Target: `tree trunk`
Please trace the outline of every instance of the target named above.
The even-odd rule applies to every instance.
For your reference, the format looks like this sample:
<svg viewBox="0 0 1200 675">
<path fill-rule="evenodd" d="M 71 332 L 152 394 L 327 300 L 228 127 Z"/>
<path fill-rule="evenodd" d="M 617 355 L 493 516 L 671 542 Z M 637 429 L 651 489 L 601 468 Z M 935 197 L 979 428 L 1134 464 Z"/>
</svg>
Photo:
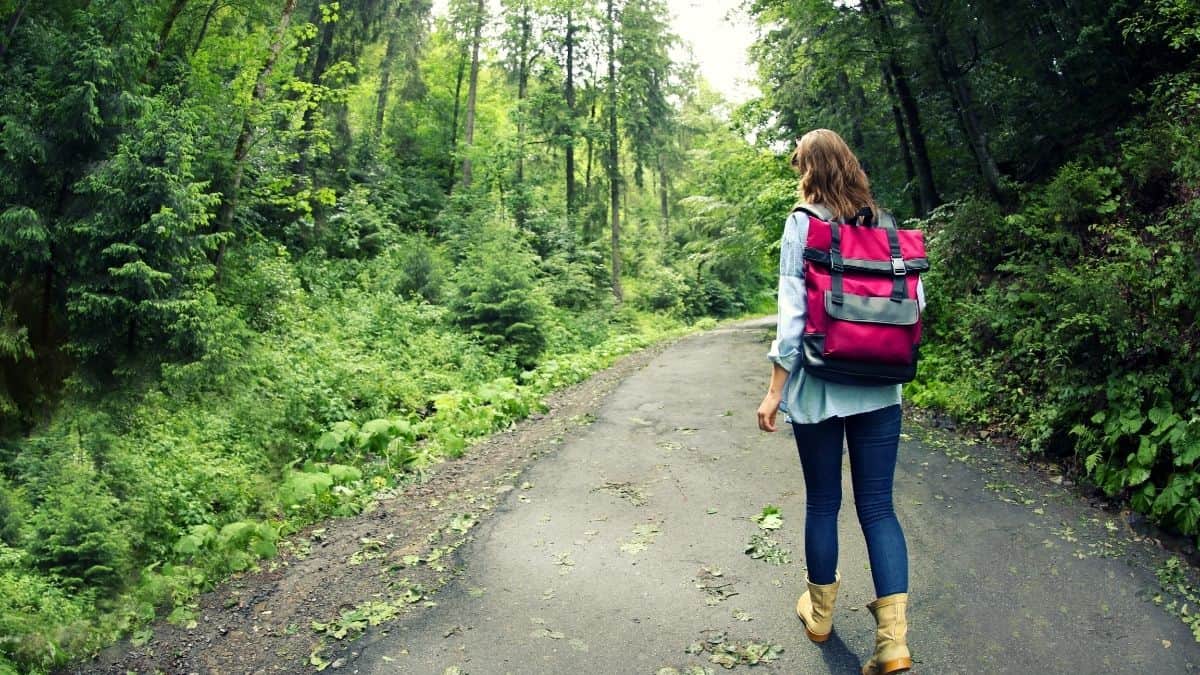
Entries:
<svg viewBox="0 0 1200 675">
<path fill-rule="evenodd" d="M 565 97 L 568 118 L 567 137 L 565 150 L 566 212 L 569 220 L 574 214 L 576 201 L 575 166 L 575 134 L 574 127 L 576 102 L 575 98 L 574 75 L 575 39 L 575 27 L 572 13 L 568 11 L 566 17 L 566 56 Z"/>
<path fill-rule="evenodd" d="M 975 158 L 982 178 L 990 194 L 998 201 L 1004 203 L 1006 199 L 997 165 L 989 147 L 988 135 L 974 105 L 972 88 L 960 66 L 946 31 L 939 18 L 928 8 L 923 0 L 909 0 L 910 5 L 923 25 L 929 38 L 929 45 L 938 67 L 939 73 L 955 105 L 964 134 Z"/>
<path fill-rule="evenodd" d="M 911 187 L 916 180 L 916 174 L 909 140 L 902 115 L 890 77 L 885 69 L 883 73 L 884 85 L 891 103 L 891 109 L 900 151 L 905 170 L 906 180 L 906 189 L 912 200 L 913 214 L 922 217 L 928 214 L 923 209 L 923 207 L 919 191 L 913 191 Z"/>
<path fill-rule="evenodd" d="M 881 0 L 864 0 L 864 5 L 875 17 L 880 31 L 879 50 L 886 55 L 882 59 L 886 75 L 892 83 L 911 145 L 915 171 L 917 176 L 921 202 L 920 215 L 924 217 L 943 201 L 937 191 L 924 135 L 922 129 L 917 101 L 909 86 L 907 77 L 895 54 L 897 49 L 892 36 L 893 28 Z"/>
<path fill-rule="evenodd" d="M 54 295 L 55 270 L 54 263 L 54 247 L 51 241 L 50 248 L 50 254 L 45 264 L 43 272 L 43 277 L 40 318 L 40 334 L 38 338 L 39 344 L 50 345 L 50 333 L 52 306 L 52 302 Z"/>
<path fill-rule="evenodd" d="M 585 175 L 585 190 L 590 196 L 591 192 L 594 158 L 594 152 L 593 135 L 589 133 L 586 137 L 586 145 L 587 159 Z M 597 82 L 593 79 L 592 86 L 592 91 L 588 122 L 588 128 L 591 129 L 595 122 L 598 96 L 596 92 L 596 86 Z"/>
<path fill-rule="evenodd" d="M 523 185 L 525 176 L 524 167 L 525 139 L 525 130 L 526 126 L 524 104 L 528 91 L 528 83 L 530 66 L 529 53 L 532 28 L 529 12 L 529 3 L 522 3 L 521 28 L 518 59 L 518 115 L 517 119 L 518 147 L 516 162 L 517 184 Z"/>
<path fill-rule="evenodd" d="M 525 101 L 528 94 L 529 75 L 532 65 L 530 42 L 532 38 L 532 21 L 529 13 L 530 9 L 529 1 L 521 4 L 521 28 L 518 58 L 517 149 L 516 166 L 516 184 L 518 196 L 514 210 L 514 217 L 518 227 L 523 229 L 527 221 L 527 201 L 524 189 L 525 179 L 526 123 Z"/>
<path fill-rule="evenodd" d="M 203 42 L 209 28 L 212 17 L 219 6 L 222 0 L 213 0 L 206 11 L 200 30 L 194 43 L 191 54 L 195 56 Z"/>
<path fill-rule="evenodd" d="M 29 6 L 30 0 L 25 0 L 13 14 L 9 22 L 5 32 L 5 39 L 3 43 L 0 43 L 0 57 L 4 56 L 12 42 L 14 34 L 22 19 L 25 12 Z"/>
<path fill-rule="evenodd" d="M 465 75 L 467 56 L 467 49 L 461 50 L 456 76 L 456 81 L 454 97 L 454 105 L 452 117 L 450 150 L 451 158 L 449 165 L 448 185 L 453 186 L 456 182 L 455 174 L 459 164 L 455 158 L 458 147 L 458 122 L 461 105 L 461 92 L 463 79 Z"/>
<path fill-rule="evenodd" d="M 669 196 L 669 179 L 664 160 L 661 153 L 658 158 L 659 194 L 659 202 L 661 225 L 661 231 L 664 241 L 670 236 L 670 219 Z"/>
<path fill-rule="evenodd" d="M 332 58 L 332 45 L 337 23 L 329 20 L 322 25 L 320 33 L 320 40 L 316 54 L 316 58 L 311 72 L 306 80 L 314 85 L 319 85 L 327 69 Z M 311 131 L 315 118 L 312 112 L 314 108 L 310 107 L 306 109 L 304 128 Z"/>
<path fill-rule="evenodd" d="M 189 0 L 173 0 L 160 30 L 158 40 L 149 60 L 143 80 L 148 80 L 156 71 L 161 60 L 161 55 L 164 50 L 171 31 L 180 14 L 186 6 Z"/>
<path fill-rule="evenodd" d="M 462 188 L 470 188 L 473 180 L 470 154 L 473 143 L 474 135 L 479 68 L 479 56 L 482 28 L 484 21 L 484 0 L 478 0 L 473 30 L 471 63 L 465 117 L 464 140 L 467 154 L 462 160 Z"/>
<path fill-rule="evenodd" d="M 231 230 L 244 174 L 245 161 L 249 151 L 253 134 L 253 119 L 258 107 L 266 97 L 268 82 L 282 49 L 290 23 L 296 7 L 297 0 L 285 0 L 281 17 L 274 41 L 271 45 L 266 59 L 258 74 L 251 101 L 243 119 L 240 133 L 235 144 L 233 159 L 234 170 L 230 188 L 224 195 L 218 214 L 217 232 L 226 232 Z M 226 243 L 222 242 L 219 246 L 215 261 L 218 272 L 226 250 Z"/>
<path fill-rule="evenodd" d="M 387 45 L 384 58 L 381 67 L 380 82 L 376 105 L 375 118 L 375 134 L 377 139 L 382 138 L 385 117 L 390 95 L 392 70 L 400 45 L 398 26 L 393 22 L 389 29 Z"/>
<path fill-rule="evenodd" d="M 621 283 L 620 236 L 620 186 L 617 117 L 617 99 L 615 49 L 615 21 L 614 0 L 607 0 L 607 10 L 608 98 L 608 176 L 610 187 L 611 259 L 612 268 L 611 280 L 613 294 L 618 304 L 623 303 L 623 291 Z"/>
<path fill-rule="evenodd" d="M 867 111 L 865 95 L 861 85 L 851 85 L 848 75 L 844 70 L 839 70 L 837 74 L 838 87 L 849 99 L 851 114 L 851 142 L 853 150 L 860 155 L 865 151 L 865 140 L 863 131 L 861 114 L 854 111 Z"/>
</svg>

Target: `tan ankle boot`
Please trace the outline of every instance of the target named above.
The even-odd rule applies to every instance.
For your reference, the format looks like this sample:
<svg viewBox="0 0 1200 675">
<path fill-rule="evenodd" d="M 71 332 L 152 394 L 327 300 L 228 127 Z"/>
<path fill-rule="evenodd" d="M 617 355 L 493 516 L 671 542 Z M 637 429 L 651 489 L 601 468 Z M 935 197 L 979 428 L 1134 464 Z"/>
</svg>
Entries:
<svg viewBox="0 0 1200 675">
<path fill-rule="evenodd" d="M 808 590 L 801 595 L 797 602 L 796 611 L 805 626 L 805 631 L 810 640 L 819 643 L 828 639 L 832 629 L 832 615 L 840 581 L 840 572 L 835 571 L 835 581 L 829 584 L 817 585 L 806 579 Z"/>
<path fill-rule="evenodd" d="M 875 653 L 862 670 L 862 675 L 891 675 L 895 673 L 907 672 L 912 666 L 912 659 L 906 644 L 907 625 L 906 614 L 907 593 L 899 593 L 882 597 L 867 605 L 877 622 Z"/>
</svg>

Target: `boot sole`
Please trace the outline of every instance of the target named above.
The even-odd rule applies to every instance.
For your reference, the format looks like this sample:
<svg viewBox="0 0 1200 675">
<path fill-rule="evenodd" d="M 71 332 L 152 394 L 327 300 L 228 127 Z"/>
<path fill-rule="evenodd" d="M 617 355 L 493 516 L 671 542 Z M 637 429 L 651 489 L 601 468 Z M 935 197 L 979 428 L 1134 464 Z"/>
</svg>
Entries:
<svg viewBox="0 0 1200 675">
<path fill-rule="evenodd" d="M 873 669 L 863 668 L 862 675 L 892 675 L 907 672 L 912 668 L 912 662 L 911 658 L 904 657 L 879 664 Z"/>
<path fill-rule="evenodd" d="M 805 631 L 807 636 L 812 642 L 817 643 L 822 643 L 828 640 L 832 633 L 832 632 L 821 635 L 822 634 L 817 634 L 811 631 L 805 625 Z"/>
</svg>

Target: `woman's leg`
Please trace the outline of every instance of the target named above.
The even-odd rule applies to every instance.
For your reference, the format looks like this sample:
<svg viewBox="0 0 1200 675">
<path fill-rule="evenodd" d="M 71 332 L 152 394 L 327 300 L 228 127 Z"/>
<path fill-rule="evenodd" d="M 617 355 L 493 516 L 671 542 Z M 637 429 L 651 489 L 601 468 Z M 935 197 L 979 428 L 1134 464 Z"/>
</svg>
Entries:
<svg viewBox="0 0 1200 675">
<path fill-rule="evenodd" d="M 841 468 L 844 427 L 842 418 L 831 418 L 815 424 L 794 424 L 793 429 L 803 470 L 806 492 L 805 553 L 809 581 L 815 584 L 829 584 L 834 582 L 838 558 L 837 516 L 841 501 Z"/>
<path fill-rule="evenodd" d="M 896 463 L 901 421 L 901 410 L 899 404 L 882 409 L 845 418 L 846 435 L 849 451 L 857 514 L 866 541 L 877 598 L 908 591 L 908 562 L 906 542 L 893 507 L 893 481 Z"/>
</svg>

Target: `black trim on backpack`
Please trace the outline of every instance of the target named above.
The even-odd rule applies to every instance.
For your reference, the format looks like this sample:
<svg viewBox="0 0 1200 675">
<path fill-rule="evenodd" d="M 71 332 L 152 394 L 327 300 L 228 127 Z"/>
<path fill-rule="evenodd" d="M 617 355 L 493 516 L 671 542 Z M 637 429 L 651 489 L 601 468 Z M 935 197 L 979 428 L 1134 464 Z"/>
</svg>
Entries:
<svg viewBox="0 0 1200 675">
<path fill-rule="evenodd" d="M 913 360 L 911 364 L 887 364 L 840 360 L 823 356 L 825 336 L 817 334 L 807 334 L 802 337 L 803 359 L 803 369 L 805 373 L 829 382 L 861 386 L 881 386 L 901 384 L 909 382 L 915 378 L 917 370 L 918 349 L 915 345 L 913 349 Z"/>
<path fill-rule="evenodd" d="M 824 306 L 829 318 L 858 323 L 868 323 L 903 326 L 912 326 L 918 324 L 920 317 L 919 305 L 916 300 L 905 299 L 894 303 L 890 298 L 845 294 L 842 303 L 834 303 L 831 292 L 826 291 L 824 301 Z"/>
<path fill-rule="evenodd" d="M 843 258 L 842 264 L 845 270 L 878 274 L 883 275 L 893 275 L 895 271 L 892 263 L 883 261 Z M 830 256 L 828 252 L 805 246 L 803 257 L 823 267 L 830 267 Z M 930 269 L 928 258 L 911 258 L 904 260 L 905 270 L 909 273 L 923 273 Z"/>
</svg>

